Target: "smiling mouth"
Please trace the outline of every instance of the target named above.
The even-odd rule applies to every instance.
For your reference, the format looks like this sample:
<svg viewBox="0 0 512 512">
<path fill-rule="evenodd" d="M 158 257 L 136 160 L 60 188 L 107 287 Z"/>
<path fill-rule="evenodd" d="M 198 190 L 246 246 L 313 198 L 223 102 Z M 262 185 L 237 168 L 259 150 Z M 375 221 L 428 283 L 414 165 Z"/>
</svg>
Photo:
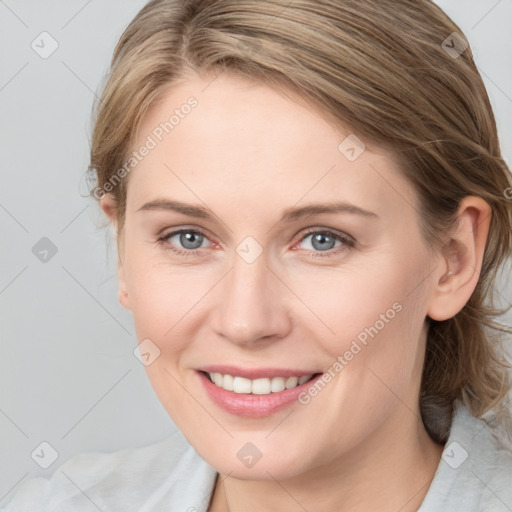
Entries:
<svg viewBox="0 0 512 512">
<path fill-rule="evenodd" d="M 201 371 L 214 385 L 222 389 L 239 394 L 268 395 L 273 393 L 277 393 L 300 386 L 308 382 L 320 374 L 318 373 L 308 375 L 284 377 L 277 376 L 270 378 L 264 378 L 250 379 L 238 376 L 234 376 L 227 374 L 223 374 L 216 372 L 209 372 Z"/>
</svg>

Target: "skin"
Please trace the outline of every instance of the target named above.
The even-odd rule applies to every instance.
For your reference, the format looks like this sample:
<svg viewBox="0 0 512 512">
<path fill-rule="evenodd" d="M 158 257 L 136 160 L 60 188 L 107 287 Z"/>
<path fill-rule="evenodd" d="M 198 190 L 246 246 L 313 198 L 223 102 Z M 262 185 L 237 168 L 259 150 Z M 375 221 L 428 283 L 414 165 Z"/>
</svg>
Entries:
<svg viewBox="0 0 512 512">
<path fill-rule="evenodd" d="M 193 94 L 199 105 L 130 172 L 124 230 L 119 241 L 119 270 L 120 302 L 133 313 L 138 341 L 150 338 L 162 353 L 146 370 L 151 383 L 170 416 L 196 450 L 219 474 L 209 512 L 313 511 L 414 511 L 420 506 L 436 470 L 443 449 L 428 436 L 420 417 L 418 401 L 426 338 L 425 317 L 441 320 L 452 317 L 464 306 L 476 286 L 490 221 L 490 207 L 478 197 L 466 197 L 459 207 L 459 222 L 446 248 L 431 255 L 420 230 L 419 205 L 412 186 L 402 176 L 391 154 L 369 145 L 355 161 L 349 161 L 337 147 L 352 130 L 337 128 L 301 98 L 223 73 L 215 79 L 195 76 L 169 89 L 143 119 L 133 148 L 139 148 L 153 129 Z M 396 302 L 403 307 L 306 406 L 298 403 L 266 418 L 243 418 L 229 414 L 210 401 L 194 369 L 209 364 L 232 364 L 250 368 L 277 367 L 326 372 L 363 329 L 372 326 Z M 278 222 L 284 209 L 339 201 L 344 201 L 373 212 L 375 217 L 346 213 L 322 213 L 289 222 Z M 139 210 L 143 204 L 156 199 L 170 199 L 209 208 L 215 216 L 209 221 L 168 210 Z M 206 237 L 195 255 L 174 254 L 170 246 L 187 251 L 178 234 L 159 245 L 157 233 L 167 234 L 179 228 L 204 229 Z M 309 227 L 355 238 L 354 247 L 338 241 L 323 247 L 304 235 Z M 263 251 L 251 264 L 237 254 L 237 246 L 250 235 Z M 236 453 L 249 441 L 263 454 L 253 468 L 244 467 Z M 115 202 L 109 193 L 101 201 L 102 208 L 116 226 Z"/>
</svg>

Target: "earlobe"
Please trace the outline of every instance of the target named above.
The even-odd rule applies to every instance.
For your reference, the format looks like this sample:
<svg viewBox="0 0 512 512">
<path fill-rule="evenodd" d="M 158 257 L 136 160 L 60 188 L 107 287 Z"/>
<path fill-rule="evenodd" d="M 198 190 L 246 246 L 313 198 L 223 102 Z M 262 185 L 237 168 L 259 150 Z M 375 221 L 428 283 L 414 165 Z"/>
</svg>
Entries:
<svg viewBox="0 0 512 512">
<path fill-rule="evenodd" d="M 434 320 L 442 321 L 453 317 L 463 308 L 470 298 L 478 282 L 489 231 L 492 211 L 488 203 L 478 197 L 468 196 L 460 204 L 457 216 L 457 226 L 448 244 L 439 256 L 439 271 L 427 312 L 428 316 Z"/>
<path fill-rule="evenodd" d="M 130 304 L 126 281 L 125 278 L 123 265 L 120 260 L 118 263 L 118 278 L 119 288 L 118 297 L 119 301 L 126 309 L 130 310 Z"/>
<path fill-rule="evenodd" d="M 118 294 L 118 297 L 119 301 L 126 309 L 131 310 L 128 294 L 128 292 L 120 287 Z"/>
<path fill-rule="evenodd" d="M 100 200 L 100 206 L 102 210 L 112 223 L 115 231 L 117 234 L 117 221 L 116 208 L 117 204 L 113 195 L 107 192 Z M 125 308 L 130 309 L 130 305 L 124 272 L 124 267 L 121 258 L 118 256 L 118 265 L 117 269 L 119 288 L 118 297 L 119 301 Z M 119 243 L 118 245 L 118 251 L 119 249 Z"/>
<path fill-rule="evenodd" d="M 102 210 L 109 219 L 109 220 L 113 222 L 114 226 L 116 225 L 116 201 L 114 197 L 111 193 L 105 193 L 99 201 L 100 206 Z"/>
</svg>

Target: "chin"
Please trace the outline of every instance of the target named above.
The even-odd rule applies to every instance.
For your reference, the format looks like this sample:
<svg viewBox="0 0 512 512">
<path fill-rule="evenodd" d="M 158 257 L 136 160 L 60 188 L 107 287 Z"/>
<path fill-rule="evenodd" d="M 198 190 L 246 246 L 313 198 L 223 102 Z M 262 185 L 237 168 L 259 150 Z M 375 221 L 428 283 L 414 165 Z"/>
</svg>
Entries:
<svg viewBox="0 0 512 512">
<path fill-rule="evenodd" d="M 228 446 L 224 445 L 218 452 L 212 453 L 210 449 L 203 453 L 197 450 L 206 462 L 221 474 L 242 480 L 286 480 L 297 476 L 307 471 L 307 462 L 301 458 L 301 451 L 289 445 L 284 447 L 288 453 L 283 452 L 282 446 L 275 446 L 270 442 L 258 442 L 252 443 L 246 440 L 232 439 Z"/>
</svg>

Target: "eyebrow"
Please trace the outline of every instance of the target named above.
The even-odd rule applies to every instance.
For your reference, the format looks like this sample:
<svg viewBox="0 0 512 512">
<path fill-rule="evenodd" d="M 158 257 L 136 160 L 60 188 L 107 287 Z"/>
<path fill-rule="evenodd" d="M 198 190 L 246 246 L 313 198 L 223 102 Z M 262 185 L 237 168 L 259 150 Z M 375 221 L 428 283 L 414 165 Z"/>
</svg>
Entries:
<svg viewBox="0 0 512 512">
<path fill-rule="evenodd" d="M 378 214 L 347 202 L 337 202 L 333 203 L 317 203 L 308 205 L 301 207 L 291 207 L 284 210 L 279 222 L 291 222 L 314 215 L 334 213 L 342 213 L 359 215 L 370 218 L 378 218 Z M 166 199 L 157 199 L 146 203 L 140 207 L 137 211 L 167 210 L 177 212 L 189 216 L 204 219 L 213 220 L 216 216 L 206 207 L 184 203 L 178 201 Z"/>
</svg>

